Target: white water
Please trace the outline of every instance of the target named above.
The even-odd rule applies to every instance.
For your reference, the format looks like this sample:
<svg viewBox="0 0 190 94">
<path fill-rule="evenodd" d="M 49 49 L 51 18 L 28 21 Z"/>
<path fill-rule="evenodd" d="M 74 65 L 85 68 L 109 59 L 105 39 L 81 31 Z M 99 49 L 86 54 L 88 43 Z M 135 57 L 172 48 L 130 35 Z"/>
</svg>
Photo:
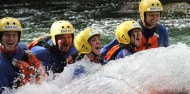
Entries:
<svg viewBox="0 0 190 94">
<path fill-rule="evenodd" d="M 87 61 L 81 61 L 72 65 L 70 65 L 66 68 L 64 72 L 56 76 L 53 81 L 51 76 L 49 77 L 39 85 L 32 84 L 28 84 L 17 89 L 13 90 L 8 90 L 3 93 L 6 94 L 10 94 L 11 91 L 15 94 L 150 94 L 147 92 L 154 91 L 172 91 L 176 92 L 185 91 L 190 92 L 190 47 L 185 44 L 181 43 L 177 43 L 166 48 L 160 48 L 143 51 L 137 53 L 126 58 L 110 62 L 106 65 L 102 66 L 98 64 L 93 64 Z M 72 79 L 72 74 L 74 67 L 79 64 L 83 64 L 88 71 L 88 75 L 83 75 L 83 77 L 73 80 Z M 161 93 L 164 94 L 170 94 L 168 93 Z M 157 92 L 153 94 L 158 94 Z"/>
</svg>

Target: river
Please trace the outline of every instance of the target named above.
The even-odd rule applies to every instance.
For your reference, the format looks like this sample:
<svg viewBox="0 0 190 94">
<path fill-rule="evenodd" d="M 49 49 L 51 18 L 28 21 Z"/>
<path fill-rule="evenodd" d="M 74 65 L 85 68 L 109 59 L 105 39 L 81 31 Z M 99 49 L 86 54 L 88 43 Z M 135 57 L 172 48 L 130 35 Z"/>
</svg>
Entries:
<svg viewBox="0 0 190 94">
<path fill-rule="evenodd" d="M 189 81 L 190 77 L 189 69 L 190 65 L 190 57 L 189 59 L 190 54 L 189 50 L 190 40 L 190 15 L 187 13 L 178 13 L 177 15 L 172 12 L 168 14 L 163 13 L 161 22 L 169 30 L 170 46 L 166 48 L 162 47 L 156 49 L 152 49 L 139 52 L 135 53 L 134 55 L 128 56 L 122 59 L 111 61 L 107 64 L 103 66 L 98 64 L 87 61 L 80 61 L 73 64 L 68 65 L 62 73 L 57 75 L 56 77 L 52 75 L 48 76 L 41 84 L 34 84 L 30 83 L 16 89 L 9 89 L 5 90 L 3 94 L 151 94 L 147 92 L 153 91 L 155 94 L 160 94 L 162 93 L 156 93 L 154 92 L 160 91 L 164 94 L 188 94 L 190 91 Z M 140 21 L 138 11 L 139 10 L 129 9 L 124 6 L 120 7 L 122 5 L 118 3 L 96 4 L 90 3 L 82 4 L 74 2 L 53 2 L 55 3 L 39 4 L 20 4 L 4 5 L 0 6 L 0 17 L 4 17 L 9 16 L 18 18 L 21 22 L 23 26 L 23 34 L 21 38 L 21 42 L 28 43 L 36 38 L 48 34 L 52 23 L 58 20 L 68 20 L 74 25 L 76 33 L 77 33 L 87 27 L 91 27 L 94 28 L 102 33 L 102 41 L 104 46 L 115 37 L 114 31 L 117 25 L 124 21 L 129 20 L 135 20 Z M 72 78 L 72 74 L 75 67 L 79 64 L 85 65 L 88 74 L 74 80 Z M 176 92 L 174 93 L 166 93 L 168 92 Z"/>
<path fill-rule="evenodd" d="M 38 3 L 32 4 L 14 4 L 4 5 L 0 6 L 0 17 L 3 17 L 10 16 L 18 18 L 21 22 L 23 26 L 23 34 L 21 38 L 21 41 L 28 44 L 30 42 L 36 38 L 40 36 L 42 36 L 48 34 L 52 23 L 55 21 L 60 20 L 68 20 L 74 25 L 76 33 L 77 33 L 87 27 L 91 27 L 94 28 L 102 33 L 102 39 L 103 45 L 107 44 L 110 41 L 115 37 L 114 31 L 117 25 L 124 21 L 129 20 L 135 20 L 139 21 L 140 19 L 139 14 L 137 9 L 131 8 L 126 9 L 124 5 L 125 4 L 115 3 L 108 3 L 104 4 L 98 3 L 88 3 L 82 4 L 75 2 L 55 2 L 51 3 L 43 4 Z M 162 18 L 160 22 L 161 23 L 168 29 L 170 38 L 170 44 L 175 44 L 178 42 L 182 42 L 188 44 L 186 45 L 190 45 L 190 15 L 188 14 L 175 15 L 172 13 L 170 13 L 166 15 L 163 12 Z M 126 5 L 130 5 L 127 3 L 126 1 Z"/>
</svg>

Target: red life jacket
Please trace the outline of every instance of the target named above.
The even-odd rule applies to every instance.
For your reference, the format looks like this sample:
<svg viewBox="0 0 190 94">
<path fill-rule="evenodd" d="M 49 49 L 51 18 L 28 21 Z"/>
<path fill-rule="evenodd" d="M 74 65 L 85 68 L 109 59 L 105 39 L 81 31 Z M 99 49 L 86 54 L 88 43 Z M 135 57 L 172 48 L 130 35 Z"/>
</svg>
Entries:
<svg viewBox="0 0 190 94">
<path fill-rule="evenodd" d="M 113 60 L 114 59 L 114 55 L 116 55 L 116 54 L 120 49 L 120 47 L 118 43 L 117 45 L 113 46 L 107 53 L 104 58 L 105 59 L 109 61 L 109 60 Z"/>
<path fill-rule="evenodd" d="M 51 36 L 46 36 L 44 37 L 40 37 L 36 39 L 30 43 L 28 45 L 28 49 L 30 49 L 35 46 L 38 45 L 44 46 L 44 47 L 48 48 L 49 46 L 49 44 L 45 42 L 50 39 L 51 39 Z"/>
<path fill-rule="evenodd" d="M 136 47 L 135 51 L 139 51 L 152 48 L 158 48 L 158 39 L 159 35 L 158 37 L 157 33 L 153 33 L 155 34 L 147 40 L 146 39 L 143 34 L 141 38 L 141 43 L 139 47 Z"/>
<path fill-rule="evenodd" d="M 30 49 L 36 45 L 38 44 L 39 40 L 41 40 L 41 37 L 40 37 L 36 39 L 35 40 L 28 44 L 28 49 Z"/>
<path fill-rule="evenodd" d="M 20 74 L 19 75 L 19 76 L 15 82 L 18 83 L 18 86 L 21 86 L 32 80 L 36 82 L 34 83 L 40 83 L 41 79 L 45 77 L 46 75 L 45 70 L 42 66 L 40 61 L 31 53 L 30 52 L 26 52 L 27 54 L 27 61 L 23 61 L 19 60 L 19 61 L 15 59 L 13 59 L 12 64 L 19 69 Z"/>
</svg>

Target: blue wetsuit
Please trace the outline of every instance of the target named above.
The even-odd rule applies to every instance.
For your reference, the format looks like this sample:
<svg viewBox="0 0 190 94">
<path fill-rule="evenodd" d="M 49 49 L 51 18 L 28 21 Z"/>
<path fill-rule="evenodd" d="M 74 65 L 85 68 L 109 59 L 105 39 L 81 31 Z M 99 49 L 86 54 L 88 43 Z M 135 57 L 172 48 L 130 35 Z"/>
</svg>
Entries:
<svg viewBox="0 0 190 94">
<path fill-rule="evenodd" d="M 133 51 L 128 48 L 121 48 L 117 54 L 116 53 L 115 59 L 124 58 L 126 56 L 127 56 L 131 55 L 135 52 Z"/>
<path fill-rule="evenodd" d="M 58 48 L 54 46 L 52 40 L 50 39 L 45 42 L 51 47 L 49 48 L 47 48 L 43 46 L 39 45 L 37 45 L 31 48 L 31 52 L 39 59 L 37 60 L 40 60 L 45 68 L 46 71 L 48 72 L 50 70 L 54 73 L 60 73 L 65 69 L 63 68 L 67 65 L 68 61 L 67 63 L 67 57 L 68 59 L 69 55 L 73 55 L 77 53 L 77 52 L 73 44 L 72 45 L 69 50 L 68 52 L 61 52 Z"/>
<path fill-rule="evenodd" d="M 73 78 L 79 78 L 81 75 L 83 75 L 83 74 L 87 74 L 88 72 L 87 70 L 85 70 L 85 67 L 89 67 L 89 66 L 85 66 L 85 64 L 84 63 L 86 63 L 86 61 L 83 63 L 84 65 L 81 64 L 75 66 L 75 69 L 74 69 L 74 74 L 73 74 L 74 75 Z M 78 57 L 76 61 L 85 60 L 89 61 L 88 63 L 95 64 L 96 65 L 96 64 L 103 65 L 107 64 L 108 61 L 101 59 L 97 57 L 97 61 L 90 61 L 86 55 L 81 55 L 79 58 Z M 98 62 L 97 62 L 98 61 Z"/>
<path fill-rule="evenodd" d="M 26 54 L 24 50 L 25 49 L 28 47 L 22 43 L 19 43 L 17 49 L 13 51 L 9 52 L 4 52 L 0 47 L 0 94 L 1 94 L 4 89 L 4 87 L 11 88 L 16 87 L 18 86 L 14 86 L 18 84 L 17 83 L 13 83 L 13 81 L 16 80 L 14 79 L 18 77 L 18 70 L 17 68 L 13 66 L 12 61 L 13 58 L 19 60 L 23 60 L 26 56 Z"/>
</svg>

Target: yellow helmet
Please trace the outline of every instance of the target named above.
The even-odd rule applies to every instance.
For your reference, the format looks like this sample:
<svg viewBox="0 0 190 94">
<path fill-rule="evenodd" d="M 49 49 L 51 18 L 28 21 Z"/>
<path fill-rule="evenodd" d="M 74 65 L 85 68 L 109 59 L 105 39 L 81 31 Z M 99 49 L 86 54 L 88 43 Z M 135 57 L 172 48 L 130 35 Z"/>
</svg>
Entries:
<svg viewBox="0 0 190 94">
<path fill-rule="evenodd" d="M 22 31 L 22 27 L 18 19 L 11 17 L 5 17 L 1 19 L 0 18 L 0 36 L 2 36 L 2 33 L 1 32 L 8 32 L 13 31 L 17 31 L 19 36 L 18 43 L 20 40 L 20 36 Z"/>
<path fill-rule="evenodd" d="M 61 21 L 57 21 L 53 23 L 50 30 L 50 34 L 54 45 L 56 45 L 56 41 L 55 37 L 56 35 L 67 34 L 73 34 L 73 38 L 74 36 L 74 27 L 73 26 L 70 22 L 62 20 Z"/>
<path fill-rule="evenodd" d="M 115 31 L 116 37 L 119 43 L 125 44 L 129 44 L 130 42 L 130 36 L 128 34 L 129 31 L 133 29 L 138 28 L 142 29 L 140 25 L 140 24 L 135 21 L 126 21 L 117 26 Z"/>
<path fill-rule="evenodd" d="M 100 34 L 100 33 L 91 29 L 92 28 L 87 28 L 83 31 L 82 31 L 75 37 L 74 42 L 75 47 L 79 53 L 87 54 L 91 52 L 92 51 L 92 47 L 90 45 L 88 41 L 91 37 L 98 34 L 99 36 Z"/>
<path fill-rule="evenodd" d="M 22 32 L 22 28 L 20 23 L 16 18 L 10 17 L 4 17 L 6 18 L 2 18 L 0 21 L 0 32 L 9 31 L 17 31 Z"/>
<path fill-rule="evenodd" d="M 139 10 L 141 19 L 144 23 L 145 16 L 144 18 L 144 14 L 145 12 L 156 11 L 160 11 L 160 13 L 163 9 L 161 2 L 158 0 L 141 0 L 140 4 L 139 5 Z"/>
</svg>

